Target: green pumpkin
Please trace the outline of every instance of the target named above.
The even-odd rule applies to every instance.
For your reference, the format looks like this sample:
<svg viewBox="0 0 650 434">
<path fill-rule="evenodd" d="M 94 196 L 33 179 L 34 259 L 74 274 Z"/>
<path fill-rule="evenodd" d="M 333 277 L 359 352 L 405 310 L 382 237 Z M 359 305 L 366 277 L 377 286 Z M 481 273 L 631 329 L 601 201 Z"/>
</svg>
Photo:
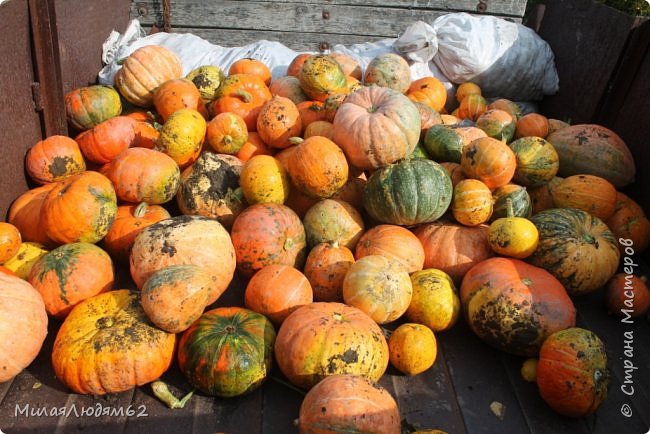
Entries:
<svg viewBox="0 0 650 434">
<path fill-rule="evenodd" d="M 452 183 L 448 172 L 439 164 L 431 160 L 417 159 L 408 159 L 377 169 L 368 179 L 363 196 L 363 206 L 370 216 L 379 222 L 406 226 L 435 221 L 445 213 L 451 203 L 452 193 Z"/>
<path fill-rule="evenodd" d="M 460 163 L 461 156 L 463 148 L 473 140 L 482 137 L 487 137 L 487 134 L 482 130 L 476 127 L 468 126 L 459 126 L 439 124 L 430 127 L 424 137 L 423 142 L 424 147 L 434 161 L 441 162 L 451 162 Z"/>
<path fill-rule="evenodd" d="M 545 184 L 552 180 L 557 173 L 559 168 L 559 159 L 558 154 L 552 144 L 543 138 L 530 136 L 518 139 L 509 144 L 515 155 L 517 164 L 512 182 L 528 187 L 537 187 Z"/>
<path fill-rule="evenodd" d="M 571 208 L 554 208 L 539 212 L 530 218 L 539 231 L 538 245 L 534 253 L 526 259 L 534 265 L 545 269 L 553 275 L 563 284 L 569 295 L 579 295 L 591 292 L 603 286 L 615 273 L 619 265 L 620 256 L 616 238 L 603 221 L 582 210 Z"/>
<path fill-rule="evenodd" d="M 532 204 L 531 199 L 525 187 L 514 184 L 506 184 L 506 185 L 499 187 L 493 191 L 493 197 L 494 201 L 493 208 L 493 213 L 489 221 L 493 221 L 499 218 L 508 217 L 507 206 L 507 199 L 510 199 L 512 203 L 513 213 L 513 217 L 522 217 L 529 218 L 532 214 Z"/>
<path fill-rule="evenodd" d="M 341 94 L 347 93 L 347 80 L 345 75 L 338 62 L 332 57 L 325 55 L 315 55 L 309 57 L 304 63 L 298 75 L 299 82 L 301 87 L 307 96 L 314 100 L 323 101 L 330 95 Z"/>
<path fill-rule="evenodd" d="M 192 386 L 209 395 L 224 397 L 232 397 L 242 395 L 255 389 L 263 383 L 272 366 L 273 350 L 276 334 L 272 324 L 265 316 L 244 308 L 236 307 L 221 307 L 206 312 L 182 334 L 178 349 L 178 359 L 180 370 Z"/>
<path fill-rule="evenodd" d="M 119 94 L 113 87 L 102 85 L 92 85 L 94 86 L 83 87 L 75 89 L 67 93 L 64 98 L 64 102 L 68 121 L 74 128 L 81 131 L 90 129 L 107 120 L 121 114 L 122 110 L 122 106 Z"/>
<path fill-rule="evenodd" d="M 430 159 L 430 157 L 428 153 L 421 142 L 418 142 L 412 153 L 408 156 L 405 158 L 414 159 Z"/>
</svg>

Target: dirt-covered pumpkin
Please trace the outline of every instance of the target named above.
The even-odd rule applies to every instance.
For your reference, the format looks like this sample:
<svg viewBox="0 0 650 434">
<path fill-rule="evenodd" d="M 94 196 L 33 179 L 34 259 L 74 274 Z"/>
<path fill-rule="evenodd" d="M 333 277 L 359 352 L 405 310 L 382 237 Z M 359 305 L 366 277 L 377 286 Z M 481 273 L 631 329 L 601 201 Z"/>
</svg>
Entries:
<svg viewBox="0 0 650 434">
<path fill-rule="evenodd" d="M 380 255 L 400 262 L 410 274 L 422 269 L 424 261 L 424 250 L 420 242 L 414 234 L 406 228 L 395 225 L 381 224 L 371 228 L 364 233 L 356 244 L 355 253 L 355 257 L 357 260 L 365 256 L 372 255 Z"/>
<path fill-rule="evenodd" d="M 357 259 L 355 263 L 351 265 L 343 281 L 343 289 L 342 293 L 345 303 L 358 308 L 367 314 L 380 325 L 391 322 L 402 316 L 408 307 L 412 297 L 412 284 L 407 269 L 398 261 L 379 255 L 368 255 Z"/>
<path fill-rule="evenodd" d="M 214 282 L 214 289 L 208 297 L 208 304 L 214 303 L 226 289 L 232 280 L 235 270 L 235 252 L 228 231 L 215 219 L 198 216 L 187 216 L 183 215 L 165 219 L 145 228 L 136 238 L 131 251 L 130 262 L 130 274 L 139 289 L 153 273 L 167 266 L 188 264 L 200 266 L 210 273 Z"/>
<path fill-rule="evenodd" d="M 365 228 L 365 224 L 362 215 L 351 205 L 343 200 L 329 199 L 324 199 L 317 202 L 307 210 L 303 219 L 303 223 L 306 234 L 308 247 L 312 247 L 322 242 L 337 243 L 353 251 Z"/>
<path fill-rule="evenodd" d="M 151 324 L 141 306 L 139 292 L 120 289 L 100 294 L 85 300 L 74 308 L 66 318 L 59 329 L 52 349 L 52 363 L 56 377 L 67 387 L 76 393 L 98 395 L 122 392 L 150 382 L 160 377 L 171 366 L 175 345 L 175 334 L 165 332 Z"/>
<path fill-rule="evenodd" d="M 177 163 L 170 156 L 156 150 L 136 147 L 127 149 L 106 165 L 101 168 L 101 173 L 111 180 L 118 198 L 123 201 L 133 203 L 146 202 L 153 205 L 162 204 L 170 201 L 176 193 L 179 187 L 181 173 Z"/>
<path fill-rule="evenodd" d="M 401 433 L 401 426 L 399 409 L 395 400 L 387 390 L 375 383 L 362 376 L 337 374 L 325 378 L 310 390 L 306 395 L 301 404 L 297 424 L 300 433 L 323 434 L 327 433 L 342 432 L 397 434 Z"/>
<path fill-rule="evenodd" d="M 248 131 L 256 131 L 257 125 L 257 118 L 261 109 L 265 102 L 271 99 L 272 95 L 268 87 L 260 77 L 249 74 L 236 74 L 226 77 L 217 92 L 217 97 L 213 102 L 211 106 L 211 110 L 214 115 L 225 112 L 231 112 L 240 116 L 245 120 Z"/>
<path fill-rule="evenodd" d="M 552 191 L 552 196 L 554 205 L 559 208 L 576 208 L 587 212 L 605 221 L 611 217 L 616 210 L 617 193 L 616 188 L 608 181 L 603 178 L 593 175 L 582 174 L 569 176 L 563 179 Z"/>
<path fill-rule="evenodd" d="M 147 107 L 152 105 L 154 90 L 163 83 L 168 80 L 181 77 L 183 72 L 181 62 L 177 55 L 167 48 L 157 45 L 147 45 L 137 49 L 126 58 L 115 76 L 115 87 L 125 99 L 136 106 Z"/>
<path fill-rule="evenodd" d="M 306 95 L 310 98 L 317 101 L 323 101 L 329 96 L 335 94 L 343 94 L 347 93 L 347 82 L 346 77 L 340 65 L 335 59 L 328 55 L 315 55 L 306 57 L 297 75 L 301 86 Z"/>
<path fill-rule="evenodd" d="M 231 231 L 232 241 L 236 255 L 237 266 L 241 273 L 247 276 L 251 276 L 265 266 L 273 264 L 285 264 L 301 269 L 304 264 L 307 252 L 305 230 L 297 214 L 285 205 L 270 203 L 250 205 L 235 219 Z"/>
<path fill-rule="evenodd" d="M 171 217 L 170 213 L 164 208 L 158 205 L 150 205 L 145 202 L 138 204 L 127 204 L 118 206 L 116 217 L 108 232 L 102 241 L 103 247 L 110 255 L 115 262 L 128 263 L 131 248 L 136 237 L 144 228 L 164 219 Z"/>
<path fill-rule="evenodd" d="M 82 301 L 97 294 L 111 290 L 114 282 L 114 272 L 113 263 L 107 252 L 94 244 L 77 242 L 64 244 L 42 256 L 33 266 L 28 277 L 28 282 L 40 293 L 43 298 L 48 314 L 59 319 L 66 317 L 75 306 Z"/>
<path fill-rule="evenodd" d="M 243 164 L 237 157 L 225 154 L 217 154 L 206 151 L 190 166 L 183 171 L 180 178 L 180 185 L 176 194 L 177 203 L 181 212 L 187 215 L 199 215 L 215 218 L 228 229 L 232 226 L 232 222 L 246 206 L 240 186 L 240 175 Z"/>
<path fill-rule="evenodd" d="M 88 161 L 99 164 L 105 164 L 112 160 L 123 151 L 132 146 L 135 140 L 137 121 L 131 117 L 127 116 L 116 116 L 105 121 L 88 130 L 81 132 L 75 138 L 83 155 Z"/>
<path fill-rule="evenodd" d="M 461 156 L 460 163 L 464 173 L 469 178 L 478 179 L 485 183 L 490 190 L 494 189 L 510 182 L 514 175 L 516 167 L 516 157 L 512 150 L 504 142 L 488 137 L 476 139 L 464 147 Z"/>
<path fill-rule="evenodd" d="M 177 163 L 180 168 L 184 168 L 190 165 L 198 158 L 205 140 L 207 125 L 203 116 L 196 110 L 188 108 L 184 108 L 174 111 L 165 122 L 162 127 L 156 149 L 168 155 Z"/>
<path fill-rule="evenodd" d="M 363 81 L 366 86 L 374 85 L 391 89 L 405 95 L 411 84 L 411 72 L 408 62 L 401 56 L 395 53 L 388 52 L 374 57 L 367 66 L 364 73 Z"/>
<path fill-rule="evenodd" d="M 550 142 L 558 153 L 560 164 L 558 175 L 564 177 L 579 174 L 587 174 L 599 176 L 609 181 L 618 189 L 634 182 L 636 172 L 635 163 L 631 152 L 623 140 L 613 131 L 600 125 L 594 124 L 577 124 L 556 131 L 545 138 Z"/>
<path fill-rule="evenodd" d="M 549 406 L 562 415 L 578 418 L 593 414 L 607 397 L 610 376 L 607 364 L 607 356 L 605 346 L 598 336 L 589 330 L 575 327 L 559 331 L 548 337 L 542 346 L 537 367 L 537 384 L 541 397 Z"/>
<path fill-rule="evenodd" d="M 122 110 L 122 106 L 119 94 L 113 87 L 104 85 L 93 85 L 74 89 L 65 94 L 64 98 L 64 102 L 66 113 L 66 117 L 70 125 L 79 130 L 86 130 L 92 128 L 102 122 L 116 116 L 120 115 Z"/>
<path fill-rule="evenodd" d="M 199 91 L 202 101 L 207 105 L 215 99 L 219 88 L 225 77 L 223 70 L 219 66 L 213 65 L 203 65 L 194 69 L 187 74 L 186 78 L 193 82 Z"/>
<path fill-rule="evenodd" d="M 443 331 L 452 327 L 458 319 L 461 305 L 458 292 L 450 276 L 443 271 L 433 268 L 428 268 L 410 274 L 413 289 L 412 300 L 404 315 L 409 321 L 425 325 L 435 332 Z"/>
<path fill-rule="evenodd" d="M 44 245 L 51 246 L 55 244 L 47 235 L 45 228 L 41 223 L 41 209 L 43 202 L 49 191 L 55 187 L 57 183 L 49 183 L 26 191 L 17 197 L 10 206 L 7 216 L 7 221 L 17 227 L 21 233 L 22 241 L 36 242 Z"/>
<path fill-rule="evenodd" d="M 413 159 L 402 161 L 382 167 L 372 173 L 367 182 L 363 198 L 363 206 L 370 216 L 380 222 L 399 225 L 412 225 L 434 221 L 441 217 L 447 210 L 452 200 L 452 186 L 450 177 L 446 170 L 436 162 L 429 160 Z"/>
<path fill-rule="evenodd" d="M 179 333 L 185 331 L 193 322 L 199 318 L 206 308 L 210 294 L 214 292 L 214 282 L 210 273 L 204 269 L 195 265 L 186 264 L 184 265 L 170 265 L 155 272 L 146 280 L 141 289 L 140 296 L 141 305 L 147 316 L 154 325 L 170 333 Z"/>
<path fill-rule="evenodd" d="M 0 273 L 0 384 L 10 380 L 32 363 L 39 353 L 45 340 L 48 330 L 48 316 L 41 296 L 29 283 L 18 277 Z"/>
<path fill-rule="evenodd" d="M 296 105 L 290 99 L 276 95 L 263 104 L 258 114 L 256 126 L 256 131 L 260 134 L 260 138 L 268 145 L 273 148 L 283 149 L 291 145 L 290 138 L 300 136 L 303 126 L 299 111 Z"/>
<path fill-rule="evenodd" d="M 343 302 L 342 292 L 343 280 L 349 269 L 355 260 L 352 251 L 346 247 L 333 243 L 319 243 L 310 250 L 305 263 L 304 269 L 304 273 L 311 285 L 313 293 L 313 297 L 315 301 L 338 302 Z"/>
<path fill-rule="evenodd" d="M 86 163 L 79 147 L 76 141 L 66 136 L 54 135 L 38 142 L 28 150 L 25 159 L 25 169 L 30 178 L 39 184 L 44 184 L 59 181 L 68 176 L 86 171 Z"/>
<path fill-rule="evenodd" d="M 545 269 L 553 275 L 563 284 L 570 295 L 586 294 L 603 286 L 614 274 L 618 268 L 620 255 L 617 241 L 608 227 L 599 219 L 584 211 L 572 208 L 553 208 L 534 215 L 531 219 L 539 231 L 539 241 L 536 250 L 527 260 L 532 264 Z"/>
<path fill-rule="evenodd" d="M 345 155 L 339 146 L 328 138 L 320 136 L 314 136 L 299 142 L 288 158 L 288 172 L 293 184 L 304 193 L 315 198 L 329 198 L 335 193 L 347 182 L 349 169 Z"/>
<path fill-rule="evenodd" d="M 490 345 L 509 353 L 524 356 L 535 356 L 546 338 L 555 332 L 575 325 L 576 309 L 561 283 L 549 273 L 542 269 L 516 259 L 497 257 L 485 260 L 471 268 L 464 276 L 460 290 L 460 295 L 465 318 L 476 335 Z"/>
<path fill-rule="evenodd" d="M 86 171 L 79 174 L 71 176 L 57 183 L 47 194 L 42 204 L 41 211 L 41 222 L 44 226 L 48 237 L 59 244 L 74 242 L 83 242 L 96 243 L 105 236 L 114 220 L 117 210 L 117 200 L 114 188 L 110 180 L 102 174 L 92 171 Z"/>
<path fill-rule="evenodd" d="M 245 306 L 250 309 L 267 317 L 274 325 L 279 326 L 291 312 L 313 301 L 313 293 L 310 282 L 302 272 L 291 265 L 273 264 L 262 268 L 251 278 L 246 286 L 244 297 Z"/>
<path fill-rule="evenodd" d="M 182 334 L 178 347 L 178 362 L 180 370 L 191 385 L 206 394 L 221 397 L 234 397 L 250 392 L 260 386 L 271 370 L 276 333 L 270 321 L 262 315 L 247 309 L 238 307 L 221 307 L 206 312 Z"/>
<path fill-rule="evenodd" d="M 279 368 L 291 383 L 304 389 L 309 389 L 328 376 L 339 374 L 352 374 L 361 375 L 372 381 L 378 381 L 387 369 L 389 359 L 387 342 L 381 329 L 369 316 L 357 308 L 336 302 L 316 302 L 304 306 L 291 313 L 280 327 L 275 344 L 274 353 Z M 332 345 L 335 340 L 338 344 Z"/>
<path fill-rule="evenodd" d="M 394 162 L 409 155 L 415 147 L 420 137 L 421 124 L 419 112 L 413 103 L 404 95 L 396 91 L 378 86 L 369 86 L 361 89 L 349 95 L 339 107 L 333 121 L 333 141 L 342 148 L 352 165 L 361 169 L 377 168 Z"/>
</svg>

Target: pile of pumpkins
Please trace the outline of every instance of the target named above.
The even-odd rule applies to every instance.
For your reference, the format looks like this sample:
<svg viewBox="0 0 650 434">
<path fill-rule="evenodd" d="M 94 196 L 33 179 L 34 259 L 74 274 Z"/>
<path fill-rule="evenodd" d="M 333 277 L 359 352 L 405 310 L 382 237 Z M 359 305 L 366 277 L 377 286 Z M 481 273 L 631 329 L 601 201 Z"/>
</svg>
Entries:
<svg viewBox="0 0 650 434">
<path fill-rule="evenodd" d="M 592 332 L 575 327 L 575 308 L 571 298 L 608 286 L 610 310 L 621 313 L 630 279 L 615 276 L 627 247 L 640 254 L 650 244 L 650 223 L 639 205 L 618 190 L 634 181 L 634 160 L 622 139 L 601 125 L 571 125 L 533 113 L 523 114 L 517 104 L 504 98 L 488 102 L 474 83 L 461 83 L 456 90 L 456 101 L 449 101 L 444 85 L 433 76 L 412 80 L 407 62 L 393 52 L 377 56 L 363 72 L 356 61 L 342 54 L 299 54 L 287 68 L 287 76 L 272 78 L 269 68 L 257 59 L 238 59 L 226 70 L 214 65 L 201 66 L 182 78 L 182 64 L 171 50 L 153 45 L 139 48 L 125 59 L 112 87 L 97 85 L 72 90 L 64 98 L 72 135 L 48 137 L 28 150 L 24 167 L 36 187 L 17 197 L 0 229 L 0 381 L 10 380 L 33 361 L 46 337 L 48 316 L 60 322 L 51 358 L 57 378 L 75 393 L 99 395 L 122 391 L 157 380 L 175 360 L 190 384 L 203 393 L 221 397 L 241 396 L 261 385 L 275 362 L 289 382 L 307 392 L 297 422 L 302 432 L 317 432 L 314 427 L 351 427 L 364 432 L 400 432 L 400 413 L 392 396 L 375 384 L 391 364 L 407 376 L 428 370 L 436 360 L 436 334 L 451 328 L 461 315 L 487 345 L 534 360 L 536 382 L 545 401 L 561 414 L 579 417 L 593 413 L 606 397 L 608 378 L 604 345 Z M 214 307 L 237 273 L 245 285 L 244 306 Z M 634 276 L 634 317 L 646 314 L 650 300 L 644 281 Z M 130 289 L 114 288 L 115 267 L 128 267 L 134 286 Z"/>
</svg>

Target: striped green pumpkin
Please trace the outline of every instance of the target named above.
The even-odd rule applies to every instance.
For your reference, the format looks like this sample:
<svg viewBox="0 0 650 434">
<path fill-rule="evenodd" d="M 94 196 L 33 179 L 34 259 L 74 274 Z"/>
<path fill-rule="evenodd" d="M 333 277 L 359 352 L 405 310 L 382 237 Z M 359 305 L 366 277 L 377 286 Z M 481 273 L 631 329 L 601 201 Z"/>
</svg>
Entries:
<svg viewBox="0 0 650 434">
<path fill-rule="evenodd" d="M 443 215 L 450 205 L 452 196 L 452 186 L 451 179 L 447 171 L 439 164 L 431 160 L 417 159 L 402 160 L 402 161 L 377 169 L 368 179 L 363 196 L 363 206 L 370 216 L 379 222 L 407 226 L 434 221 Z"/>
<path fill-rule="evenodd" d="M 516 157 L 517 164 L 513 181 L 518 184 L 528 187 L 537 187 L 545 184 L 552 180 L 559 170 L 559 159 L 558 154 L 552 144 L 543 138 L 530 136 L 518 139 L 509 144 Z"/>
<path fill-rule="evenodd" d="M 222 397 L 232 397 L 241 395 L 256 389 L 265 379 L 271 368 L 276 333 L 271 322 L 264 316 L 247 309 L 238 307 L 221 307 L 206 312 L 182 334 L 178 349 L 178 360 L 180 369 L 190 384 L 206 394 Z"/>
<path fill-rule="evenodd" d="M 493 211 L 490 221 L 493 221 L 499 218 L 508 217 L 507 212 L 507 200 L 508 198 L 512 201 L 513 217 L 522 217 L 529 218 L 532 214 L 532 206 L 531 199 L 525 187 L 515 184 L 507 184 L 494 190 L 492 195 L 494 200 Z"/>
<path fill-rule="evenodd" d="M 555 276 L 565 287 L 570 296 L 579 295 L 591 292 L 603 286 L 615 273 L 618 267 L 620 256 L 615 236 L 602 220 L 584 211 L 572 208 L 553 208 L 538 213 L 530 218 L 539 231 L 539 240 L 537 250 L 526 260 L 532 264 L 545 269 Z"/>
</svg>

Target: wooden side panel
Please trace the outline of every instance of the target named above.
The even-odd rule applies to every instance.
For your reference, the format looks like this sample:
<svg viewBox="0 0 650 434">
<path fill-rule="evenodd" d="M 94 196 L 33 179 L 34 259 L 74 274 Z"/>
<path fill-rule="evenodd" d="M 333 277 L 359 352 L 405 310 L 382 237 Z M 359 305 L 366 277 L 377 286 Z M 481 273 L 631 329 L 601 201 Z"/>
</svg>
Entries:
<svg viewBox="0 0 650 434">
<path fill-rule="evenodd" d="M 41 126 L 39 116 L 32 98 L 32 84 L 35 80 L 32 59 L 32 47 L 30 41 L 30 22 L 27 2 L 15 0 L 11 0 L 0 5 L 0 41 L 0 58 L 7 60 L 0 63 L 0 93 L 3 101 L 0 105 L 0 131 L 2 131 L 2 147 L 3 157 L 0 161 L 0 212 L 3 220 L 12 201 L 28 187 L 23 167 L 24 155 L 29 148 L 41 138 Z"/>
<path fill-rule="evenodd" d="M 226 46 L 240 46 L 263 39 L 279 41 L 293 49 L 303 51 L 325 50 L 339 43 L 352 44 L 397 37 L 411 23 L 418 20 L 431 22 L 440 15 L 452 12 L 478 13 L 482 11 L 516 21 L 521 21 L 526 1 L 419 1 L 394 0 L 384 2 L 374 1 L 366 2 L 355 0 L 321 1 L 222 1 L 215 7 L 215 3 L 193 0 L 177 0 L 170 2 L 171 31 L 194 33 L 215 44 Z M 163 27 L 163 11 L 160 0 L 136 1 L 131 6 L 131 17 L 140 19 L 145 28 L 155 25 L 159 28 Z"/>
</svg>

